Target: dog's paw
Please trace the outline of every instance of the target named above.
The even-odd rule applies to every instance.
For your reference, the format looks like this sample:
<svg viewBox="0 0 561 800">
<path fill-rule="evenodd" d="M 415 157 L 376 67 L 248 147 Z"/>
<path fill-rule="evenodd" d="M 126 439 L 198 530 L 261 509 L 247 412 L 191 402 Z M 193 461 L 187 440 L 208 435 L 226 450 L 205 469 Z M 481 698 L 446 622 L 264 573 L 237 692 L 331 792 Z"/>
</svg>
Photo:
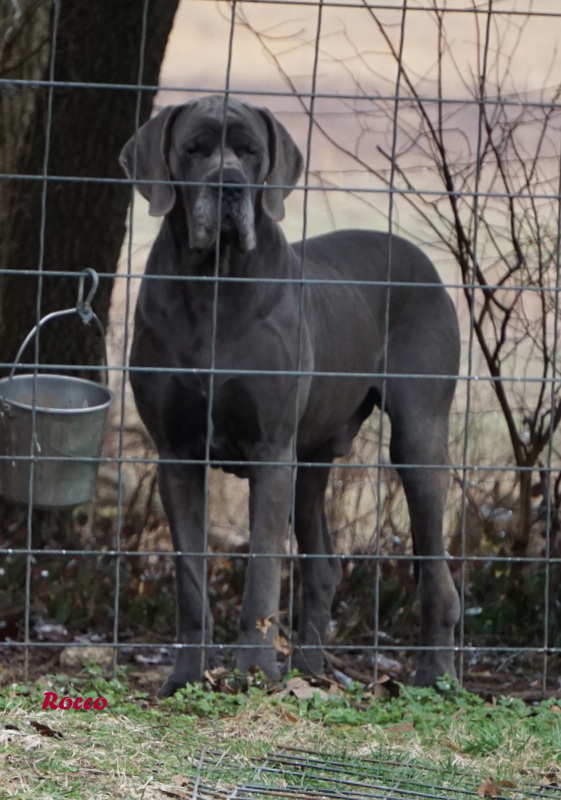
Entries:
<svg viewBox="0 0 561 800">
<path fill-rule="evenodd" d="M 304 675 L 323 675 L 325 671 L 324 656 L 321 648 L 315 648 L 307 650 L 302 650 L 296 647 L 291 659 L 291 669 L 297 670 Z"/>
<path fill-rule="evenodd" d="M 160 699 L 164 699 L 172 696 L 180 689 L 186 687 L 186 682 L 183 682 L 174 680 L 172 676 L 169 676 L 158 691 L 157 696 Z"/>
<path fill-rule="evenodd" d="M 275 650 L 271 647 L 264 647 L 256 648 L 253 647 L 249 648 L 238 648 L 236 651 L 236 665 L 239 670 L 245 674 L 253 667 L 256 667 L 264 673 L 266 677 L 275 680 L 280 679 L 280 669 L 277 660 Z"/>
<path fill-rule="evenodd" d="M 452 654 L 433 652 L 422 657 L 412 677 L 412 681 L 415 686 L 424 687 L 434 687 L 444 675 L 449 675 L 452 682 L 457 681 L 457 677 Z"/>
</svg>

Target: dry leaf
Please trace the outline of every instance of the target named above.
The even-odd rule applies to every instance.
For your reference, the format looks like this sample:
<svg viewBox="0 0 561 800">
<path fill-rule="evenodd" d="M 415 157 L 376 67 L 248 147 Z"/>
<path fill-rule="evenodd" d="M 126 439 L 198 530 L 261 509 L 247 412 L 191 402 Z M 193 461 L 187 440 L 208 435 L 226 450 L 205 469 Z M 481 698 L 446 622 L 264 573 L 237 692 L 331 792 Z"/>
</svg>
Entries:
<svg viewBox="0 0 561 800">
<path fill-rule="evenodd" d="M 373 695 L 375 699 L 398 698 L 400 694 L 400 688 L 398 683 L 392 679 L 389 675 L 383 674 L 377 680 L 373 687 Z"/>
<path fill-rule="evenodd" d="M 383 685 L 377 684 L 373 686 L 373 692 L 372 692 L 374 700 L 387 699 L 390 697 L 389 692 Z"/>
<path fill-rule="evenodd" d="M 298 677 L 290 679 L 287 683 L 287 687 L 290 693 L 299 699 L 309 699 L 313 696 L 314 690 L 307 681 Z"/>
<path fill-rule="evenodd" d="M 204 678 L 214 687 L 219 685 L 228 677 L 230 673 L 226 668 L 222 667 L 218 667 L 211 670 L 205 670 L 204 674 Z"/>
<path fill-rule="evenodd" d="M 274 623 L 274 615 L 267 617 L 261 617 L 256 620 L 255 626 L 265 638 L 268 631 Z"/>
<path fill-rule="evenodd" d="M 408 721 L 404 721 L 404 722 L 396 724 L 390 726 L 385 730 L 395 733 L 406 733 L 410 732 L 414 730 L 414 726 L 412 722 Z"/>
<path fill-rule="evenodd" d="M 172 777 L 171 780 L 173 783 L 181 787 L 190 785 L 189 784 L 189 780 L 186 776 L 177 774 L 179 775 L 177 775 Z"/>
<path fill-rule="evenodd" d="M 489 776 L 477 790 L 477 795 L 482 798 L 488 797 L 493 799 L 501 795 L 500 790 L 496 782 Z"/>
<path fill-rule="evenodd" d="M 327 693 L 323 690 L 311 686 L 309 682 L 300 677 L 293 677 L 287 681 L 285 686 L 278 694 L 282 697 L 292 694 L 299 699 L 311 699 L 315 693 L 319 693 L 324 700 L 327 696 Z"/>
<path fill-rule="evenodd" d="M 298 721 L 298 717 L 294 714 L 291 712 L 287 711 L 283 711 L 280 715 L 280 719 L 291 723 L 295 723 Z"/>
<path fill-rule="evenodd" d="M 292 649 L 287 640 L 283 635 L 279 634 L 273 638 L 272 643 L 274 650 L 283 654 L 288 655 L 292 653 Z"/>
<path fill-rule="evenodd" d="M 285 683 L 280 685 L 277 689 L 274 690 L 273 694 L 281 698 L 288 696 L 291 692 L 293 686 L 298 684 L 301 680 L 303 683 L 303 679 L 296 677 L 290 679 Z"/>
<path fill-rule="evenodd" d="M 63 738 L 63 734 L 51 728 L 47 725 L 35 720 L 30 720 L 29 723 L 40 735 L 45 736 L 57 738 Z"/>
<path fill-rule="evenodd" d="M 501 780 L 497 781 L 497 786 L 504 788 L 514 789 L 518 787 L 515 786 L 517 785 L 512 782 L 508 780 Z"/>
</svg>

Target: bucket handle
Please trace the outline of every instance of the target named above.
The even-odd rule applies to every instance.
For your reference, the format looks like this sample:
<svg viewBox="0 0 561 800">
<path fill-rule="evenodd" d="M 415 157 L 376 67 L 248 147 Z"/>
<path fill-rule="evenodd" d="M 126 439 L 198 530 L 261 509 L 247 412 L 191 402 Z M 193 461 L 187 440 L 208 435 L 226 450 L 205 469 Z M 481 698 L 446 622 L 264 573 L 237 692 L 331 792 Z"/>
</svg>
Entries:
<svg viewBox="0 0 561 800">
<path fill-rule="evenodd" d="M 97 291 L 99 283 L 99 276 L 93 268 L 87 268 L 82 271 L 79 279 L 78 294 L 76 306 L 72 308 L 52 312 L 41 318 L 25 338 L 16 355 L 9 376 L 10 383 L 13 378 L 23 353 L 43 325 L 56 318 L 77 314 L 85 325 L 94 321 L 101 334 L 104 345 L 104 361 L 103 366 L 107 366 L 107 347 L 104 329 L 98 317 L 92 308 L 91 303 Z M 92 278 L 92 285 L 85 299 L 84 294 L 85 281 L 88 276 Z M 106 386 L 108 383 L 107 371 L 104 371 Z"/>
</svg>

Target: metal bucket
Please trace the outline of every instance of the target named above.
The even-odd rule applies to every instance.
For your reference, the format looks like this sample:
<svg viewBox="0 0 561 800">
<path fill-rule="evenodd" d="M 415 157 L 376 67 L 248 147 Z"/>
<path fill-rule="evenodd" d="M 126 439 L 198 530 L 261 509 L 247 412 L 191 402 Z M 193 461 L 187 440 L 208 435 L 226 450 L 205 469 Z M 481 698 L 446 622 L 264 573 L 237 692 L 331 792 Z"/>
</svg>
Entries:
<svg viewBox="0 0 561 800">
<path fill-rule="evenodd" d="M 88 268 L 81 275 L 77 308 L 53 312 L 42 319 L 28 335 L 18 351 L 10 376 L 0 380 L 0 494 L 10 501 L 40 508 L 71 507 L 88 501 L 94 491 L 107 413 L 114 395 L 107 387 L 87 380 L 50 374 L 13 375 L 26 346 L 38 332 L 41 326 L 52 319 L 77 313 L 85 324 L 95 321 L 104 338 L 103 327 L 90 306 L 98 284 L 98 275 Z M 92 277 L 93 285 L 87 298 L 83 299 L 85 275 Z"/>
<path fill-rule="evenodd" d="M 73 506 L 86 502 L 92 496 L 95 486 L 107 412 L 113 396 L 106 386 L 75 378 L 39 374 L 0 379 L 0 493 L 8 500 L 41 508 Z M 34 463 L 32 493 L 30 497 L 30 463 Z"/>
</svg>

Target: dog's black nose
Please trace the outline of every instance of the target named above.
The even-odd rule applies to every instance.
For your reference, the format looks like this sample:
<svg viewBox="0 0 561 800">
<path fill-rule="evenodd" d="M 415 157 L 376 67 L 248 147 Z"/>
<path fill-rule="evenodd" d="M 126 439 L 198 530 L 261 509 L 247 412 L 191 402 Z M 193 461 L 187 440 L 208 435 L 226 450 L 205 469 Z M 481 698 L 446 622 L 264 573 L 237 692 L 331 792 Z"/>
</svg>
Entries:
<svg viewBox="0 0 561 800">
<path fill-rule="evenodd" d="M 243 174 L 237 170 L 225 168 L 222 172 L 222 174 L 218 173 L 212 178 L 211 183 L 216 184 L 212 186 L 214 191 L 218 193 L 222 188 L 222 193 L 232 197 L 236 197 L 241 195 L 246 187 L 247 180 Z"/>
</svg>

